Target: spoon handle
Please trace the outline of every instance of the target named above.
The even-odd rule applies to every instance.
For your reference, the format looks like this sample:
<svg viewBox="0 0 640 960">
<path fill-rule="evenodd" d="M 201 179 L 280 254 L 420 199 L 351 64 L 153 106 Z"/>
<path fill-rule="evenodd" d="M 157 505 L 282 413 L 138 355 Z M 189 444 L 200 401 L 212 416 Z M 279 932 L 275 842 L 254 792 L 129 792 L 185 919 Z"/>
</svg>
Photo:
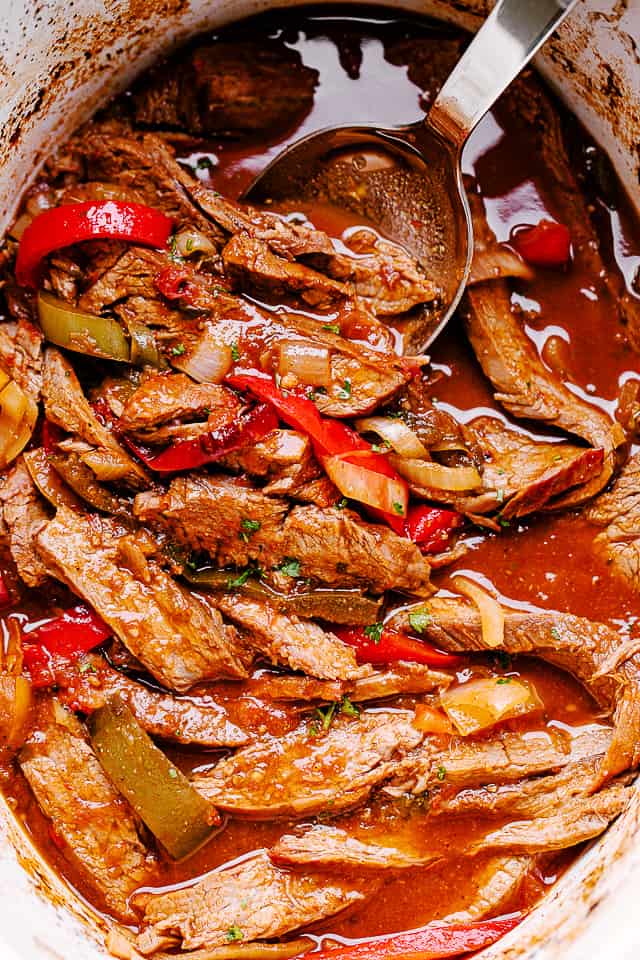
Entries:
<svg viewBox="0 0 640 960">
<path fill-rule="evenodd" d="M 432 106 L 426 122 L 450 143 L 461 149 L 469 135 L 500 95 L 524 67 L 572 8 L 576 0 L 499 0 L 449 77 Z"/>
</svg>

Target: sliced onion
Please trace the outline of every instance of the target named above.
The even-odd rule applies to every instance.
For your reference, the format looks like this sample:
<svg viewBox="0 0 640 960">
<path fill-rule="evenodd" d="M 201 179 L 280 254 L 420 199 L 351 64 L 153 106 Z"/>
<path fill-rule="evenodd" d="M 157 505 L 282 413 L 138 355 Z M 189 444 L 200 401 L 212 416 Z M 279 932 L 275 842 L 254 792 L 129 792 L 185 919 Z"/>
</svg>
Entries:
<svg viewBox="0 0 640 960">
<path fill-rule="evenodd" d="M 304 340 L 283 340 L 279 346 L 279 356 L 278 371 L 281 377 L 292 375 L 300 382 L 313 386 L 329 386 L 331 379 L 330 352 L 328 347 Z"/>
<path fill-rule="evenodd" d="M 80 458 L 84 464 L 90 468 L 98 481 L 105 482 L 110 482 L 122 480 L 130 473 L 130 465 L 124 455 L 120 453 L 103 449 L 94 449 L 82 454 Z"/>
<path fill-rule="evenodd" d="M 441 693 L 440 701 L 449 718 L 459 732 L 465 737 L 493 726 L 498 723 L 544 709 L 543 705 L 533 685 L 527 681 L 510 677 L 492 677 L 472 680 L 466 683 L 452 687 Z"/>
<path fill-rule="evenodd" d="M 221 383 L 231 368 L 233 363 L 231 347 L 214 339 L 211 331 L 207 330 L 194 347 L 190 347 L 183 355 L 171 359 L 172 366 L 184 372 L 198 382 L 204 382 Z"/>
<path fill-rule="evenodd" d="M 192 229 L 186 229 L 180 231 L 175 237 L 175 247 L 180 256 L 187 258 L 202 253 L 208 255 L 213 255 L 217 253 L 216 248 L 210 239 L 198 230 Z"/>
<path fill-rule="evenodd" d="M 355 424 L 357 429 L 362 433 L 371 432 L 375 433 L 385 441 L 401 456 L 411 459 L 428 457 L 428 451 L 413 430 L 399 418 L 376 416 L 357 420 Z"/>
<path fill-rule="evenodd" d="M 394 515 L 406 517 L 408 501 L 408 488 L 401 480 L 378 473 L 361 465 L 348 462 L 342 455 L 323 458 L 323 466 L 330 479 L 345 497 Z M 351 453 L 345 456 L 355 456 Z"/>
<path fill-rule="evenodd" d="M 437 710 L 426 704 L 418 703 L 415 708 L 415 717 L 412 722 L 414 727 L 423 732 L 433 734 L 452 734 L 454 731 L 451 723 L 447 716 L 444 715 L 441 710 Z"/>
<path fill-rule="evenodd" d="M 35 401 L 22 390 L 15 381 L 10 378 L 4 373 L 0 371 L 0 469 L 7 467 L 20 453 L 31 438 L 38 414 L 38 407 Z"/>
<path fill-rule="evenodd" d="M 400 474 L 413 484 L 420 487 L 459 492 L 469 491 L 480 487 L 482 482 L 479 472 L 474 466 L 448 467 L 431 461 L 404 458 L 390 454 L 389 459 Z"/>
<path fill-rule="evenodd" d="M 15 749 L 21 747 L 26 739 L 28 719 L 32 703 L 32 690 L 31 683 L 25 676 L 16 676 L 15 681 L 15 687 L 13 703 L 13 714 L 6 740 L 8 747 Z"/>
<path fill-rule="evenodd" d="M 503 608 L 498 600 L 477 584 L 462 576 L 457 576 L 452 579 L 453 586 L 460 593 L 473 601 L 479 610 L 481 622 L 483 646 L 487 648 L 499 648 L 504 646 L 504 627 L 505 621 Z"/>
</svg>

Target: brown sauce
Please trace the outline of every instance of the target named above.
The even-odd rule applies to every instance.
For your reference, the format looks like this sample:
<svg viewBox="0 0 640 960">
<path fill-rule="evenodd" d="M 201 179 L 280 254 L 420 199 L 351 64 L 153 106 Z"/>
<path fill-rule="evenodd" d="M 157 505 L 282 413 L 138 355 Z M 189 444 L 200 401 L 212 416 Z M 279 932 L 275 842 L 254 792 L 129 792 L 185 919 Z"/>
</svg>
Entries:
<svg viewBox="0 0 640 960">
<path fill-rule="evenodd" d="M 204 155 L 215 165 L 199 174 L 224 195 L 237 198 L 250 181 L 284 146 L 304 134 L 330 124 L 372 119 L 383 125 L 411 122 L 421 115 L 421 92 L 408 78 L 406 68 L 386 61 L 385 50 L 395 40 L 435 30 L 424 22 L 395 17 L 381 10 L 282 13 L 257 21 L 250 28 L 258 37 L 282 35 L 321 74 L 313 109 L 299 126 L 271 140 L 198 142 L 183 152 L 183 160 L 193 166 Z M 517 522 L 497 535 L 478 529 L 467 535 L 474 546 L 461 560 L 433 576 L 437 587 L 448 588 L 452 574 L 463 571 L 478 581 L 492 586 L 510 607 L 556 609 L 635 630 L 640 608 L 638 600 L 592 553 L 593 530 L 581 516 L 571 513 Z M 460 909 L 485 861 L 455 857 L 457 847 L 484 828 L 476 820 L 426 822 L 424 812 L 401 801 L 376 800 L 350 815 L 347 822 L 373 839 L 395 834 L 442 851 L 447 861 L 429 869 L 411 870 L 389 880 L 375 898 L 355 912 L 327 921 L 317 932 L 355 939 L 414 927 Z M 542 354 L 550 336 L 566 342 L 567 375 L 580 395 L 612 412 L 622 382 L 640 376 L 640 362 L 619 330 L 613 330 L 600 283 L 578 259 L 567 273 L 541 269 L 532 283 L 517 287 L 512 299 L 524 312 L 529 337 Z M 484 120 L 465 151 L 465 174 L 484 198 L 491 225 L 500 241 L 507 239 L 513 226 L 555 213 L 550 173 L 542 167 L 523 125 L 516 125 L 498 109 Z M 454 321 L 431 349 L 434 375 L 433 398 L 463 421 L 499 408 L 458 323 Z M 179 884 L 256 849 L 270 846 L 294 824 L 285 822 L 252 823 L 229 819 L 214 840 L 183 864 L 164 862 L 157 889 Z M 570 729 L 598 719 L 598 709 L 580 685 L 569 676 L 531 659 L 514 662 L 512 671 L 532 681 L 545 705 L 545 715 L 525 725 L 528 730 L 553 726 Z M 630 284 L 639 259 L 640 231 L 631 217 L 594 192 L 605 259 Z M 6 777 L 4 787 L 46 858 L 88 897 L 58 848 L 49 821 L 40 814 L 20 774 Z M 262 702 L 246 693 L 238 722 L 278 735 L 295 726 L 298 714 L 292 706 Z M 19 617 L 25 626 L 52 614 L 69 599 L 61 587 L 49 595 L 25 592 L 19 607 L 3 617 Z M 525 888 L 514 908 L 534 902 L 563 870 L 572 855 L 551 856 Z M 172 759 L 186 772 L 213 763 L 220 754 L 170 749 Z M 589 189 L 596 189 L 588 171 L 596 150 L 575 124 L 575 152 Z M 311 212 L 315 225 L 338 237 L 345 227 L 324 210 Z M 216 693 L 236 699 L 239 685 L 217 685 Z M 530 434 L 544 437 L 545 431 L 535 424 Z M 6 577 L 15 582 L 10 566 Z"/>
</svg>

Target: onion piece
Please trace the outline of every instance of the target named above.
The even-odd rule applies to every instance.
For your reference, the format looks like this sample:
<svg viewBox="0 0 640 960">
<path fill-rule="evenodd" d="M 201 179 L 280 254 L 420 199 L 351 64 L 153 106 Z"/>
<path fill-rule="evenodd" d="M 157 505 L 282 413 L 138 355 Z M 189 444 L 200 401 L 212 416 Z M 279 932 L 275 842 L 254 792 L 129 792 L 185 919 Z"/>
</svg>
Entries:
<svg viewBox="0 0 640 960">
<path fill-rule="evenodd" d="M 505 620 L 503 608 L 498 600 L 477 584 L 463 576 L 455 576 L 452 580 L 452 584 L 457 591 L 474 602 L 480 612 L 483 646 L 490 649 L 504 647 L 504 630 Z"/>
<path fill-rule="evenodd" d="M 344 457 L 355 457 L 353 450 L 350 454 L 326 457 L 322 458 L 322 464 L 328 476 L 344 496 L 392 515 L 406 518 L 408 503 L 408 491 L 406 485 L 401 480 L 378 473 L 360 464 L 349 463 Z"/>
<path fill-rule="evenodd" d="M 443 691 L 440 696 L 440 702 L 448 717 L 464 737 L 486 729 L 506 720 L 542 710 L 543 704 L 532 684 L 527 681 L 510 677 L 493 677 L 472 680 Z"/>
<path fill-rule="evenodd" d="M 185 258 L 201 253 L 208 255 L 213 255 L 217 253 L 216 248 L 210 239 L 201 232 L 195 229 L 184 229 L 175 235 L 175 247 L 178 254 Z"/>
<path fill-rule="evenodd" d="M 25 677 L 21 675 L 10 679 L 14 684 L 13 713 L 6 737 L 7 746 L 13 749 L 17 749 L 23 745 L 27 734 L 27 724 L 33 699 L 31 682 Z"/>
<path fill-rule="evenodd" d="M 357 420 L 354 425 L 362 433 L 371 432 L 375 433 L 385 441 L 400 455 L 409 459 L 422 458 L 427 458 L 429 454 L 427 449 L 410 427 L 400 419 L 380 416 L 375 416 Z"/>
<path fill-rule="evenodd" d="M 450 467 L 431 461 L 415 459 L 408 459 L 394 455 L 389 455 L 389 459 L 397 471 L 411 483 L 419 487 L 458 492 L 463 492 L 476 489 L 482 485 L 481 477 L 477 469 L 472 466 Z"/>
<path fill-rule="evenodd" d="M 279 354 L 278 371 L 281 377 L 292 375 L 299 381 L 305 384 L 313 386 L 329 386 L 331 379 L 330 351 L 328 347 L 304 340 L 283 340 L 279 346 Z"/>
<path fill-rule="evenodd" d="M 31 438 L 38 414 L 38 407 L 35 401 L 28 395 L 6 374 L 0 371 L 0 469 L 7 467 L 21 452 Z"/>
<path fill-rule="evenodd" d="M 182 371 L 198 382 L 221 383 L 232 367 L 233 361 L 232 352 L 229 346 L 214 339 L 211 330 L 207 329 L 204 334 L 193 347 L 188 347 L 184 354 L 171 359 L 172 366 Z"/>
</svg>

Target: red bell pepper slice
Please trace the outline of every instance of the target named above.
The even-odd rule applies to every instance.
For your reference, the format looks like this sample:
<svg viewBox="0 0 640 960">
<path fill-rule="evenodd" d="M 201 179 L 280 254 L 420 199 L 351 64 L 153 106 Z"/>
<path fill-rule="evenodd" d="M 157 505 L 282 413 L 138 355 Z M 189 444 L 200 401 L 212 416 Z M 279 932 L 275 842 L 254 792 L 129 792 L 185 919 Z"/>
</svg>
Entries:
<svg viewBox="0 0 640 960">
<path fill-rule="evenodd" d="M 99 645 L 112 635 L 113 631 L 98 615 L 84 605 L 78 605 L 39 627 L 25 636 L 23 644 L 23 656 L 34 687 L 52 686 L 56 681 L 56 670 L 75 661 L 84 653 Z"/>
<path fill-rule="evenodd" d="M 159 453 L 155 453 L 123 436 L 123 441 L 149 469 L 159 473 L 174 472 L 193 469 L 216 461 L 226 454 L 250 443 L 256 443 L 278 427 L 278 419 L 272 407 L 267 404 L 259 404 L 240 421 L 230 423 L 193 439 L 177 442 Z"/>
<path fill-rule="evenodd" d="M 15 271 L 18 284 L 33 289 L 37 289 L 41 264 L 44 258 L 53 251 L 80 242 L 104 238 L 130 241 L 158 248 L 165 248 L 173 226 L 172 220 L 163 213 L 141 204 L 109 200 L 105 201 L 90 201 L 60 206 L 44 211 L 34 219 L 24 232 L 19 245 Z"/>
<path fill-rule="evenodd" d="M 542 218 L 536 226 L 516 228 L 512 231 L 509 242 L 525 261 L 531 264 L 541 266 L 564 266 L 569 261 L 571 254 L 571 235 L 569 230 L 564 224 Z"/>
<path fill-rule="evenodd" d="M 384 664 L 401 660 L 436 667 L 455 667 L 463 662 L 460 656 L 445 652 L 424 641 L 415 639 L 401 632 L 388 628 L 379 623 L 365 627 L 337 628 L 333 631 L 342 641 L 355 648 L 357 663 Z"/>
<path fill-rule="evenodd" d="M 463 518 L 461 514 L 455 511 L 419 504 L 409 510 L 405 526 L 405 533 L 408 538 L 420 545 L 421 550 L 426 553 L 437 553 L 444 549 L 448 544 L 454 530 L 463 524 Z"/>
<path fill-rule="evenodd" d="M 523 918 L 523 913 L 516 913 L 490 920 L 462 923 L 452 923 L 434 922 L 414 931 L 381 937 L 365 942 L 320 951 L 314 955 L 314 960 L 406 960 L 440 960 L 479 950 L 494 943 L 517 926 Z"/>
<path fill-rule="evenodd" d="M 0 608 L 2 608 L 10 605 L 11 601 L 11 596 L 8 588 L 1 574 L 0 575 Z"/>
<path fill-rule="evenodd" d="M 226 377 L 226 382 L 237 389 L 250 392 L 275 408 L 283 422 L 309 436 L 318 459 L 322 464 L 326 457 L 339 456 L 348 462 L 392 479 L 401 485 L 408 494 L 408 485 L 394 469 L 383 454 L 375 453 L 367 442 L 355 431 L 341 421 L 322 416 L 313 402 L 305 396 L 292 392 L 284 392 L 277 387 L 272 379 L 255 374 L 237 374 Z M 368 506 L 372 513 L 389 524 L 400 535 L 404 535 L 404 516 L 390 513 Z"/>
</svg>

